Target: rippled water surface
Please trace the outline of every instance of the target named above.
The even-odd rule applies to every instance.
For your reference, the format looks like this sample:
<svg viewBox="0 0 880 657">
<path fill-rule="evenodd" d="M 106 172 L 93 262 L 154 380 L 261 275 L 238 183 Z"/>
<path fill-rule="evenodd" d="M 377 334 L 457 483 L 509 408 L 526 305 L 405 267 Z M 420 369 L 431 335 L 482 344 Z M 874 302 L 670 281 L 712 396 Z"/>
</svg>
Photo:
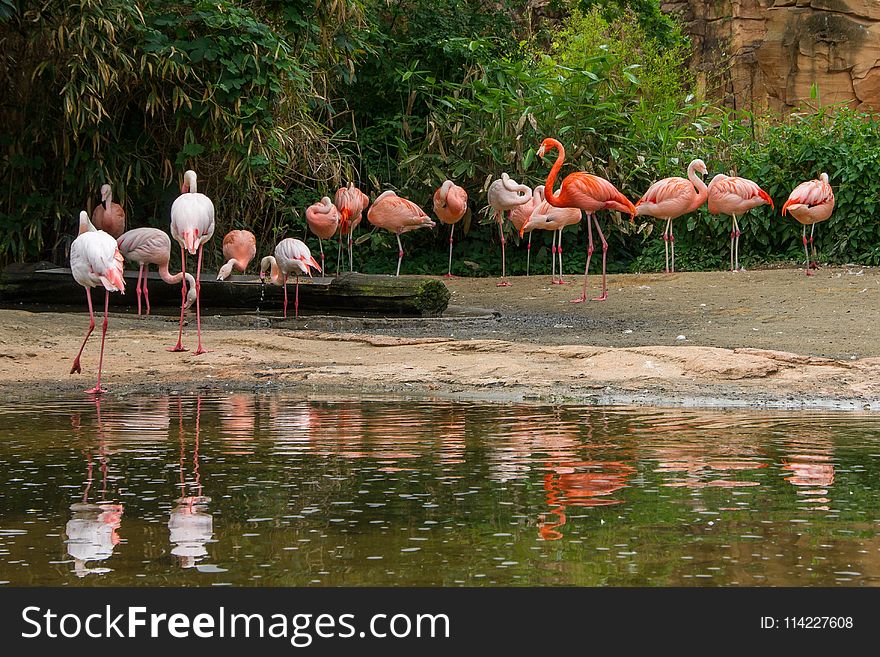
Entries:
<svg viewBox="0 0 880 657">
<path fill-rule="evenodd" d="M 0 407 L 0 582 L 16 585 L 875 585 L 880 583 L 880 422 L 878 416 L 795 414 L 371 399 L 340 400 L 249 394 L 91 400 L 82 398 Z"/>
</svg>

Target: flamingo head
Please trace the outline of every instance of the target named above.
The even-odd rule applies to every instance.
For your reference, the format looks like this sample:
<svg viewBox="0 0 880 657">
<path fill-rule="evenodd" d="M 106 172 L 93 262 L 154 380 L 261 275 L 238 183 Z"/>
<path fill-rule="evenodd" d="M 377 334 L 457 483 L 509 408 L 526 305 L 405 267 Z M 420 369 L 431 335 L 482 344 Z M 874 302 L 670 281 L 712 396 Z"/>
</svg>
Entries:
<svg viewBox="0 0 880 657">
<path fill-rule="evenodd" d="M 181 193 L 188 193 L 192 192 L 195 193 L 197 189 L 197 178 L 196 173 L 192 170 L 187 170 L 184 175 L 183 182 L 181 186 Z"/>
<path fill-rule="evenodd" d="M 101 202 L 106 206 L 108 200 L 111 196 L 111 184 L 104 184 L 101 188 Z"/>
<path fill-rule="evenodd" d="M 556 139 L 550 138 L 545 138 L 542 142 L 537 152 L 537 157 L 542 157 L 548 152 L 555 149 L 559 148 L 560 144 Z"/>
<path fill-rule="evenodd" d="M 708 175 L 708 171 L 706 165 L 702 159 L 697 159 L 693 161 L 694 169 L 702 175 Z"/>
</svg>

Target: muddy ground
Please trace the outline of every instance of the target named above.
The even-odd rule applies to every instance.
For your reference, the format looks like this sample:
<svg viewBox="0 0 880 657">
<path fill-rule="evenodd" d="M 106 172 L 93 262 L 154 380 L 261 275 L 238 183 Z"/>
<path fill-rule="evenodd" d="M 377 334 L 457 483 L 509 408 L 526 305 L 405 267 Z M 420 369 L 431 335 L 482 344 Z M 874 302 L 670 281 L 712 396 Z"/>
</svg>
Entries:
<svg viewBox="0 0 880 657">
<path fill-rule="evenodd" d="M 176 338 L 176 319 L 169 308 L 150 318 L 112 312 L 105 361 L 105 383 L 114 394 L 199 388 L 406 393 L 508 399 L 578 400 L 629 403 L 880 409 L 880 270 L 873 267 L 822 268 L 812 278 L 795 269 L 725 272 L 609 276 L 609 300 L 571 305 L 582 279 L 570 276 L 568 286 L 550 285 L 546 275 L 512 279 L 512 287 L 496 288 L 496 279 L 454 279 L 448 282 L 453 297 L 448 317 L 431 319 L 333 318 L 312 315 L 282 322 L 273 310 L 231 316 L 206 307 L 202 320 L 208 355 L 167 353 Z M 0 311 L 0 391 L 8 398 L 81 391 L 94 383 L 100 338 L 98 331 L 85 350 L 82 376 L 69 376 L 70 363 L 88 323 L 85 305 L 76 313 L 50 312 L 35 307 Z M 185 345 L 195 347 L 195 323 L 191 317 L 185 332 Z M 596 293 L 600 277 L 591 275 L 591 290 Z"/>
</svg>

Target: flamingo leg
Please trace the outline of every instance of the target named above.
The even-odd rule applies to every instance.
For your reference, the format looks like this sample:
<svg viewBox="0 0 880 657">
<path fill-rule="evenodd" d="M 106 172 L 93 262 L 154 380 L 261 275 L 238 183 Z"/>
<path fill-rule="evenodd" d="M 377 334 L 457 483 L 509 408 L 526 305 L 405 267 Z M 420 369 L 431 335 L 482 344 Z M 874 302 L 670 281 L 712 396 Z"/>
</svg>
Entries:
<svg viewBox="0 0 880 657">
<path fill-rule="evenodd" d="M 675 271 L 675 240 L 673 232 L 673 226 L 672 219 L 669 219 L 668 228 L 671 251 L 672 256 L 671 261 L 671 272 L 674 273 Z"/>
<path fill-rule="evenodd" d="M 599 297 L 593 298 L 594 301 L 603 301 L 607 299 L 606 269 L 606 265 L 608 245 L 600 226 L 598 220 L 594 214 L 593 218 L 602 244 L 602 291 Z"/>
<path fill-rule="evenodd" d="M 495 286 L 502 287 L 511 286 L 510 282 L 505 280 L 506 278 L 506 259 L 505 246 L 506 242 L 503 231 L 503 211 L 498 211 L 497 215 L 498 219 L 499 230 L 502 252 L 502 274 L 501 281 Z"/>
<path fill-rule="evenodd" d="M 287 297 L 287 284 L 288 276 L 289 275 L 285 274 L 283 280 L 284 295 L 283 312 L 283 318 L 286 319 L 287 317 L 288 295 Z"/>
<path fill-rule="evenodd" d="M 566 284 L 563 278 L 563 265 L 562 234 L 563 228 L 558 229 L 558 243 L 557 250 L 559 261 L 559 268 L 558 285 L 564 285 Z"/>
<path fill-rule="evenodd" d="M 582 294 L 579 298 L 572 300 L 571 303 L 580 303 L 585 302 L 587 298 L 586 294 L 587 290 L 588 277 L 588 273 L 591 259 L 594 249 L 592 231 L 591 214 L 587 214 L 588 243 L 587 258 L 585 269 L 584 282 Z"/>
<path fill-rule="evenodd" d="M 108 324 L 109 296 L 109 290 L 105 290 L 105 301 L 104 318 L 102 326 L 102 335 L 97 382 L 95 387 L 84 392 L 91 394 L 101 394 L 106 392 L 106 389 L 102 388 L 101 383 L 101 378 L 105 341 Z"/>
<path fill-rule="evenodd" d="M 529 235 L 529 239 L 527 245 L 527 267 L 526 276 L 529 276 L 530 268 L 530 256 L 532 241 L 532 234 L 530 231 Z"/>
<path fill-rule="evenodd" d="M 667 219 L 667 223 L 664 229 L 663 236 L 665 251 L 665 257 L 666 261 L 665 266 L 665 273 L 670 273 L 669 248 L 669 239 L 670 221 L 671 220 Z"/>
<path fill-rule="evenodd" d="M 322 240 L 323 239 L 319 238 L 319 244 L 321 259 L 321 264 L 322 276 L 324 275 L 325 269 L 325 258 L 323 248 Z"/>
<path fill-rule="evenodd" d="M 180 352 L 188 350 L 182 346 L 182 333 L 186 300 L 187 292 L 187 284 L 185 274 L 185 264 L 186 258 L 184 246 L 181 246 L 181 254 L 182 290 L 181 295 L 182 295 L 178 342 L 175 347 L 167 349 L 172 352 Z"/>
<path fill-rule="evenodd" d="M 818 269 L 818 263 L 816 262 L 817 258 L 817 252 L 814 245 L 814 237 L 815 223 L 811 225 L 810 238 L 809 237 L 811 256 L 812 254 L 813 261 L 810 262 L 810 266 L 813 268 Z"/>
<path fill-rule="evenodd" d="M 349 271 L 353 272 L 353 235 L 354 225 L 352 225 L 349 232 L 348 246 L 349 258 Z"/>
<path fill-rule="evenodd" d="M 737 221 L 734 215 L 735 233 L 736 238 L 735 245 L 735 266 L 737 271 L 741 270 L 740 269 L 739 258 L 739 243 L 741 232 Z"/>
<path fill-rule="evenodd" d="M 299 276 L 297 273 L 295 280 L 295 318 L 298 318 L 299 292 Z"/>
<path fill-rule="evenodd" d="M 203 348 L 201 338 L 200 315 L 200 274 L 202 261 L 203 245 L 200 244 L 198 256 L 197 271 L 195 279 L 196 293 L 196 307 L 197 325 L 198 345 L 197 349 L 194 353 L 194 355 L 199 355 L 205 353 L 208 351 Z"/>
<path fill-rule="evenodd" d="M 730 270 L 735 272 L 734 263 L 734 243 L 736 235 L 735 226 L 735 218 L 732 214 L 732 226 L 730 236 L 731 240 L 730 245 Z"/>
<path fill-rule="evenodd" d="M 552 236 L 551 259 L 551 284 L 557 284 L 556 273 L 556 257 L 557 249 L 556 245 L 557 233 L 559 231 L 554 231 Z"/>
<path fill-rule="evenodd" d="M 85 288 L 90 316 L 90 323 L 81 347 L 73 362 L 70 374 L 81 373 L 80 357 L 89 338 L 94 329 L 95 325 L 91 294 L 91 288 Z"/>
<path fill-rule="evenodd" d="M 396 276 L 399 276 L 400 268 L 402 260 L 404 253 L 400 239 L 400 234 L 396 232 L 396 235 L 399 247 L 399 255 L 397 267 Z"/>
<path fill-rule="evenodd" d="M 453 239 L 455 223 L 450 225 L 449 248 L 448 271 L 444 278 L 454 278 L 451 270 L 452 264 L 453 243 Z"/>
<path fill-rule="evenodd" d="M 805 254 L 805 273 L 808 277 L 813 274 L 810 270 L 810 258 L 807 245 L 808 244 L 808 240 L 806 236 L 806 227 L 804 224 L 802 232 L 802 240 L 804 248 Z"/>
<path fill-rule="evenodd" d="M 142 293 L 141 286 L 144 270 L 144 265 L 142 262 L 139 267 L 139 272 L 135 290 L 137 299 L 138 307 L 138 315 L 141 316 L 141 297 Z"/>
</svg>

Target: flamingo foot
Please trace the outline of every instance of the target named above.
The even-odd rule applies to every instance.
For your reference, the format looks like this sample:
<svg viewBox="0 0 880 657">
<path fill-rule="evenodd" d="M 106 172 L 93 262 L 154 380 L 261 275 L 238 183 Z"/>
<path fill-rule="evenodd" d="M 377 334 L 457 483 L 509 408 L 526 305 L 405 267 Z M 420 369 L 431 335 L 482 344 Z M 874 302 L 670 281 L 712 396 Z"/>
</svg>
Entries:
<svg viewBox="0 0 880 657">
<path fill-rule="evenodd" d="M 443 278 L 450 279 L 458 278 L 459 277 L 450 273 L 446 273 L 448 274 L 443 275 Z"/>
<path fill-rule="evenodd" d="M 167 348 L 168 351 L 173 352 L 181 352 L 188 351 L 188 349 L 182 346 L 181 342 L 177 342 L 179 343 L 177 345 L 173 347 Z"/>
<path fill-rule="evenodd" d="M 511 286 L 511 283 L 508 281 L 502 281 L 498 283 L 497 282 L 496 287 L 506 287 Z"/>
<path fill-rule="evenodd" d="M 77 373 L 76 374 L 82 373 L 81 372 L 80 360 L 78 356 L 74 361 L 71 368 L 70 373 L 71 374 Z"/>
<path fill-rule="evenodd" d="M 593 298 L 592 297 L 592 301 L 603 301 L 607 300 L 607 292 L 603 292 L 600 296 Z"/>
<path fill-rule="evenodd" d="M 810 269 L 816 269 L 817 271 L 818 267 L 819 269 L 817 261 L 810 261 L 809 266 Z"/>
<path fill-rule="evenodd" d="M 570 303 L 576 304 L 577 303 L 581 303 L 586 302 L 587 298 L 585 294 L 577 298 L 570 301 Z"/>
<path fill-rule="evenodd" d="M 200 355 L 206 353 L 208 353 L 208 350 L 204 349 L 200 344 L 197 349 L 194 353 L 194 355 Z"/>
<path fill-rule="evenodd" d="M 558 285 L 565 285 L 569 284 L 560 277 L 558 281 L 557 282 Z"/>
<path fill-rule="evenodd" d="M 83 391 L 87 394 L 91 394 L 96 395 L 107 393 L 107 389 L 103 388 L 102 386 L 96 385 L 94 388 Z"/>
</svg>

